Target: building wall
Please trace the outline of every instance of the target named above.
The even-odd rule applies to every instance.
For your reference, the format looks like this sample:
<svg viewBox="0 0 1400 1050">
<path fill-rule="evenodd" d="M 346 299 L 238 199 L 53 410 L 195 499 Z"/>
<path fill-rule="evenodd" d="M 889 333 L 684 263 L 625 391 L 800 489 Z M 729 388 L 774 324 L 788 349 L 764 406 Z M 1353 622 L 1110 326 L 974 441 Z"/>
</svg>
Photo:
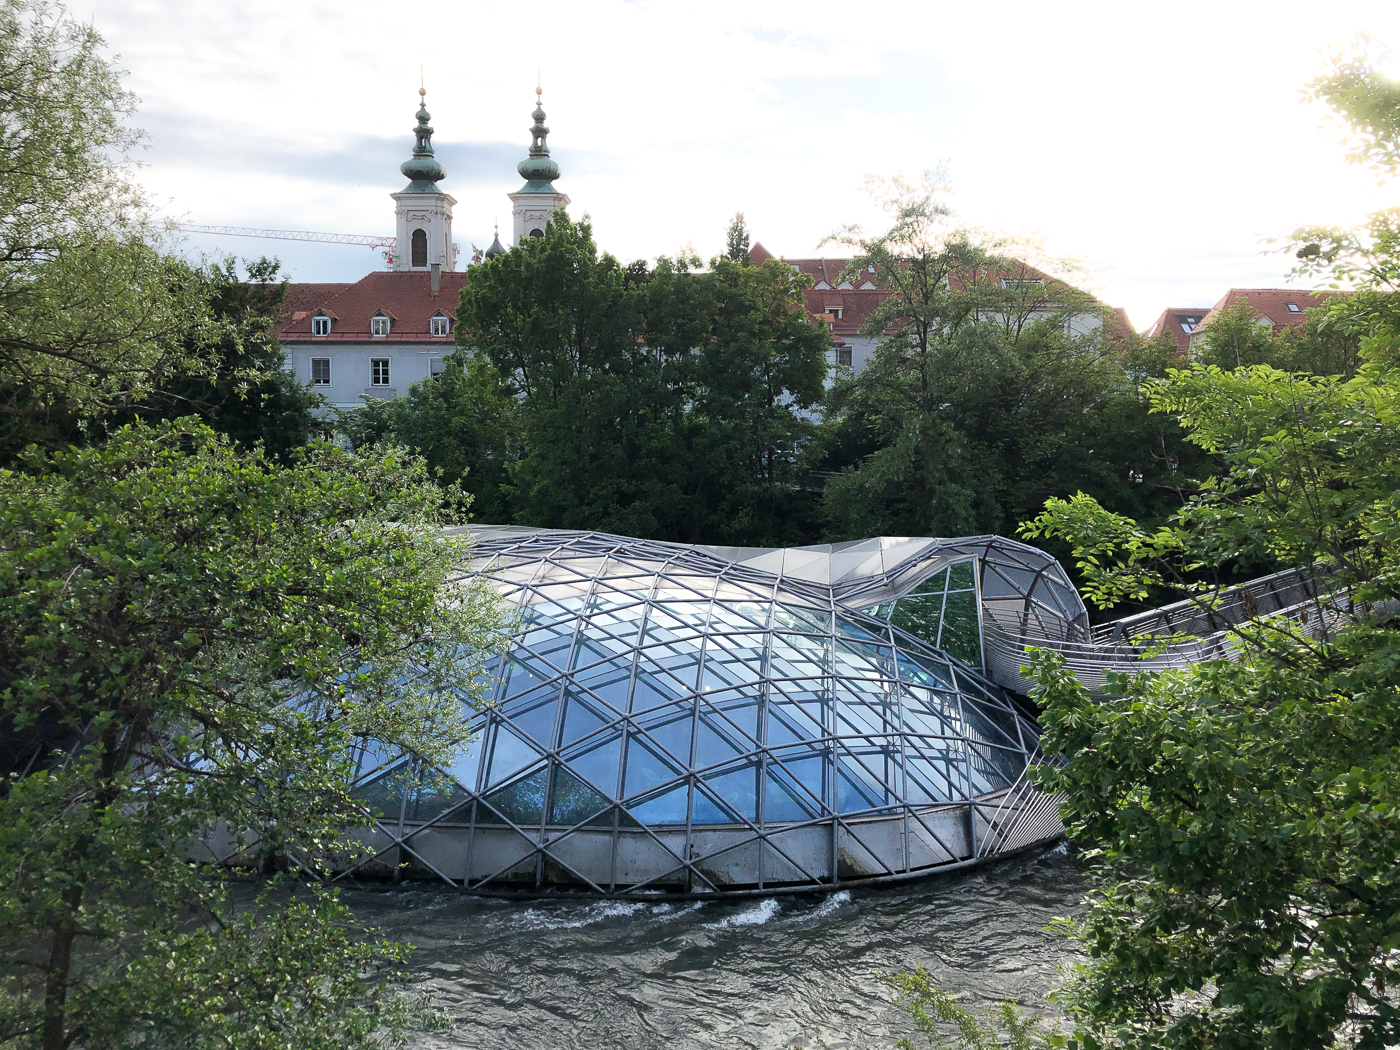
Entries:
<svg viewBox="0 0 1400 1050">
<path fill-rule="evenodd" d="M 283 343 L 287 366 L 299 381 L 325 396 L 330 405 L 337 408 L 359 408 L 363 396 L 390 398 L 408 393 L 409 385 L 432 376 L 433 362 L 440 364 L 445 355 L 452 353 L 455 347 L 449 338 L 435 343 L 345 342 Z M 329 358 L 331 363 L 331 384 L 312 386 L 312 358 Z M 372 359 L 388 359 L 390 385 L 377 387 L 372 384 Z"/>
</svg>

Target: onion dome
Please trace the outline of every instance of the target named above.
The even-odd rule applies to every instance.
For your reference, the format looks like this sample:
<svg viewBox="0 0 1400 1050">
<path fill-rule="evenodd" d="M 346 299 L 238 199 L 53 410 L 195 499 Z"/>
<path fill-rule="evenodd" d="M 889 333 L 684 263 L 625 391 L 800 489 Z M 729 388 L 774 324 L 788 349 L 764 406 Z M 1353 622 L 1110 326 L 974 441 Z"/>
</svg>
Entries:
<svg viewBox="0 0 1400 1050">
<path fill-rule="evenodd" d="M 500 255 L 504 255 L 507 250 L 501 243 L 499 239 L 499 229 L 497 225 L 495 236 L 491 245 L 485 252 L 483 258 L 490 259 Z"/>
<path fill-rule="evenodd" d="M 559 165 L 551 159 L 546 141 L 549 130 L 544 124 L 546 114 L 542 107 L 542 89 L 537 87 L 537 105 L 533 113 L 534 124 L 531 129 L 532 141 L 528 157 L 519 164 L 517 170 L 527 182 L 520 192 L 535 193 L 556 193 L 551 183 L 561 175 Z"/>
<path fill-rule="evenodd" d="M 403 192 L 426 193 L 436 193 L 441 192 L 435 184 L 446 176 L 445 169 L 434 157 L 431 139 L 434 130 L 428 123 L 430 115 L 426 109 L 425 99 L 426 91 L 420 87 L 420 108 L 417 113 L 417 125 L 414 130 L 416 139 L 411 158 L 401 165 L 401 172 L 411 180 Z"/>
</svg>

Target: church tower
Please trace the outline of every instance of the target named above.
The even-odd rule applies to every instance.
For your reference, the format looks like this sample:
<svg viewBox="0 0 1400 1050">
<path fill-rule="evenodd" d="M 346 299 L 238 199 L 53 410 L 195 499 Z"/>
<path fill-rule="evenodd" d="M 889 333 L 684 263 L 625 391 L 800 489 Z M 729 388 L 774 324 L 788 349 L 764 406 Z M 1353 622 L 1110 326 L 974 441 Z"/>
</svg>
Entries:
<svg viewBox="0 0 1400 1050">
<path fill-rule="evenodd" d="M 514 236 L 513 244 L 518 245 L 527 237 L 541 237 L 556 208 L 569 206 L 570 197 L 556 190 L 552 183 L 561 175 L 559 165 L 551 159 L 546 141 L 549 130 L 544 124 L 546 114 L 542 108 L 542 89 L 537 87 L 537 104 L 533 114 L 532 141 L 528 157 L 518 165 L 518 173 L 527 180 L 521 190 L 508 195 L 513 204 Z"/>
<path fill-rule="evenodd" d="M 438 188 L 437 183 L 445 177 L 445 169 L 435 160 L 431 140 L 434 129 L 428 124 L 430 115 L 426 109 L 425 89 L 420 88 L 420 108 L 416 114 L 415 143 L 411 158 L 401 165 L 401 172 L 411 180 L 402 191 L 390 195 L 396 203 L 396 244 L 391 268 L 396 271 L 431 271 L 435 275 L 456 270 L 456 250 L 452 240 L 452 208 L 457 202 L 453 197 Z"/>
</svg>

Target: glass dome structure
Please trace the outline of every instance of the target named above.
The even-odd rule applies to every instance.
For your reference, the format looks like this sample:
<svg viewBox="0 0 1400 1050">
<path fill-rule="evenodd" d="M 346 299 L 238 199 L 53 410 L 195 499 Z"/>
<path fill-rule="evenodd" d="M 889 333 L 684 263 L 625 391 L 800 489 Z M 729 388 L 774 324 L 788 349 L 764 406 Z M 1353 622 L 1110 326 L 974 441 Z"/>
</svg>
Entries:
<svg viewBox="0 0 1400 1050">
<path fill-rule="evenodd" d="M 977 863 L 1060 835 L 1056 801 L 1034 791 L 1025 774 L 1038 755 L 1037 727 L 1020 705 L 981 672 L 985 605 L 1030 600 L 1014 580 L 993 595 L 986 584 L 999 556 L 1031 567 L 1031 589 L 1053 559 L 1020 544 L 989 537 L 966 540 L 873 540 L 833 547 L 780 550 L 688 546 L 582 532 L 474 526 L 472 572 L 492 580 L 519 617 L 507 655 L 494 667 L 490 701 L 475 718 L 476 739 L 448 770 L 420 769 L 412 758 L 369 750 L 361 756 L 356 793 L 378 816 L 365 838 L 370 854 L 336 876 L 343 879 L 401 872 L 486 893 L 541 893 L 566 889 L 613 895 L 750 893 L 808 889 L 905 878 Z M 1059 573 L 1073 601 L 1055 614 L 1073 620 L 1077 595 Z"/>
</svg>

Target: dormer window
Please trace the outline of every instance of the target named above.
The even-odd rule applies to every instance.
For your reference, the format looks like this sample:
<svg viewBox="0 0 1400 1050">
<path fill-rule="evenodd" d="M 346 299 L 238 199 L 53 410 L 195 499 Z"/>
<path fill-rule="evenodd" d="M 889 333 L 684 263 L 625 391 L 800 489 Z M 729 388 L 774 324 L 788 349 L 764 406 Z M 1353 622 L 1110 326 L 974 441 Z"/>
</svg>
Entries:
<svg viewBox="0 0 1400 1050">
<path fill-rule="evenodd" d="M 438 311 L 430 320 L 430 334 L 434 337 L 445 337 L 449 334 L 450 328 L 450 323 L 449 318 L 444 314 Z"/>
<path fill-rule="evenodd" d="M 312 336 L 329 336 L 331 329 L 331 318 L 323 312 L 318 311 L 312 318 Z"/>
<path fill-rule="evenodd" d="M 1181 327 L 1185 333 L 1190 334 L 1199 324 L 1201 320 L 1200 316 L 1183 315 L 1179 318 Z"/>
<path fill-rule="evenodd" d="M 844 281 L 837 285 L 838 290 L 853 290 L 853 286 L 849 281 Z"/>
<path fill-rule="evenodd" d="M 876 268 L 873 264 L 867 267 L 867 273 L 872 274 L 876 273 Z"/>
<path fill-rule="evenodd" d="M 381 311 L 375 313 L 371 319 L 371 333 L 372 337 L 380 338 L 387 337 L 390 332 L 390 318 Z"/>
<path fill-rule="evenodd" d="M 1300 314 L 1302 311 L 1298 304 L 1294 302 L 1286 302 L 1285 304 L 1288 312 L 1295 314 Z"/>
</svg>

